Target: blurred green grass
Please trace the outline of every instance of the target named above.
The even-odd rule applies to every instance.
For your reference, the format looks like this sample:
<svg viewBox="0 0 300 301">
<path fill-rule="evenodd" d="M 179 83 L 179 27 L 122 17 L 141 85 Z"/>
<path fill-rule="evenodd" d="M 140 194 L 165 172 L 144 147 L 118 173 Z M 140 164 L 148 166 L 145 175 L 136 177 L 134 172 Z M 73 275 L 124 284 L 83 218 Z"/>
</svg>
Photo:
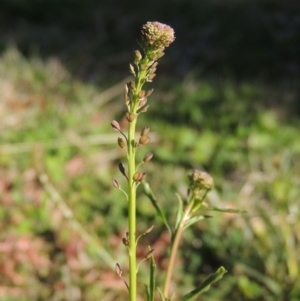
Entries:
<svg viewBox="0 0 300 301">
<path fill-rule="evenodd" d="M 204 168 L 214 176 L 217 188 L 210 194 L 210 201 L 214 206 L 240 208 L 249 211 L 246 215 L 219 214 L 195 226 L 186 235 L 174 277 L 179 283 L 178 292 L 182 294 L 201 282 L 204 277 L 222 264 L 229 272 L 216 287 L 204 296 L 202 300 L 300 300 L 299 283 L 299 181 L 299 84 L 296 51 L 297 10 L 279 3 L 265 1 L 264 5 L 228 6 L 216 2 L 214 7 L 204 1 L 203 10 L 197 12 L 192 1 L 186 6 L 179 2 L 166 18 L 174 22 L 179 44 L 185 47 L 170 49 L 170 61 L 165 60 L 154 84 L 155 92 L 151 98 L 149 113 L 142 117 L 140 126 L 149 125 L 153 133 L 153 142 L 143 152 L 153 151 L 155 158 L 147 168 L 147 178 L 170 219 L 175 220 L 175 192 L 186 193 L 186 172 L 192 168 Z M 1 198 L 0 221 L 0 300 L 123 300 L 126 293 L 124 286 L 99 255 L 101 248 L 107 250 L 114 260 L 126 267 L 125 249 L 121 242 L 126 228 L 126 204 L 119 192 L 112 188 L 111 178 L 115 177 L 123 184 L 116 165 L 125 156 L 115 145 L 117 137 L 110 127 L 111 120 L 116 119 L 124 125 L 122 91 L 130 56 L 128 45 L 134 45 L 135 25 L 146 17 L 152 17 L 160 5 L 156 2 L 148 11 L 135 15 L 142 3 L 128 11 L 130 15 L 114 23 L 124 7 L 121 3 L 116 13 L 104 17 L 111 7 L 96 6 L 95 11 L 105 19 L 105 32 L 89 43 L 91 19 L 76 17 L 89 15 L 92 2 L 77 1 L 74 7 L 66 0 L 64 11 L 57 2 L 47 8 L 39 0 L 32 6 L 23 5 L 21 1 L 5 1 L 9 20 L 24 17 L 23 21 L 13 23 L 16 47 L 9 47 L 6 39 L 0 59 L 0 140 L 0 192 Z M 159 270 L 158 283 L 162 282 L 166 265 L 168 241 L 165 230 L 155 218 L 149 202 L 140 191 L 138 211 L 140 232 L 155 224 L 154 232 L 141 240 L 140 258 L 149 243 L 154 246 Z M 50 34 L 55 11 L 61 12 L 57 25 L 64 29 L 41 41 L 39 51 L 30 48 L 42 33 Z M 272 25 L 269 29 L 275 35 L 271 44 L 263 32 L 255 30 L 257 14 Z M 76 219 L 93 238 L 87 238 L 65 214 L 59 204 L 68 206 Z M 46 174 L 62 201 L 57 203 L 40 180 L 40 174 Z M 184 60 L 182 54 L 194 47 L 192 41 L 204 40 L 212 46 L 207 51 L 199 44 Z M 237 27 L 244 34 L 254 33 L 247 45 L 235 37 Z M 215 31 L 199 34 L 198 19 L 209 27 L 217 25 Z M 184 8 L 190 17 L 179 22 L 175 17 Z M 232 23 L 226 21 L 233 15 L 231 10 L 240 13 Z M 177 60 L 176 76 L 168 76 Z M 142 280 L 146 278 L 146 266 L 141 269 Z M 220 48 L 225 51 L 221 56 L 214 52 Z M 168 3 L 162 6 L 161 16 L 166 11 Z M 72 14 L 64 14 L 72 6 Z M 228 41 L 227 49 L 220 45 Z M 280 33 L 286 33 L 282 42 Z"/>
</svg>

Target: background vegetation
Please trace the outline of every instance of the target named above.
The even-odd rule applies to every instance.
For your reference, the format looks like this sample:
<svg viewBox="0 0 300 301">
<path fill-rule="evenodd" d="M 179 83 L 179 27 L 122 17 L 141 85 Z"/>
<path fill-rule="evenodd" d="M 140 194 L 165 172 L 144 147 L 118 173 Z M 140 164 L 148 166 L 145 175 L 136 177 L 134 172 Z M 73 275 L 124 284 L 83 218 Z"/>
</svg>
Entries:
<svg viewBox="0 0 300 301">
<path fill-rule="evenodd" d="M 300 300 L 300 256 L 298 251 L 300 242 L 299 204 L 300 194 L 300 142 L 299 138 L 300 90 L 300 9 L 298 1 L 155 1 L 31 0 L 2 0 L 0 6 L 0 138 L 0 300 L 124 300 L 127 291 L 110 267 L 117 261 L 126 270 L 126 257 L 121 239 L 126 231 L 126 204 L 119 192 L 112 188 L 111 177 L 118 177 L 117 165 L 124 154 L 116 146 L 116 136 L 109 126 L 112 119 L 123 122 L 124 109 L 121 95 L 140 26 L 147 21 L 157 20 L 171 25 L 175 30 L 177 39 L 160 64 L 149 113 L 143 121 L 154 131 L 150 148 L 156 158 L 148 167 L 148 180 L 169 217 L 174 220 L 175 191 L 185 194 L 187 171 L 194 167 L 203 168 L 214 176 L 217 188 L 210 194 L 210 201 L 216 206 L 246 209 L 246 215 L 216 214 L 210 219 L 195 225 L 186 235 L 174 277 L 179 293 L 185 293 L 221 264 L 230 272 L 201 300 L 272 300 L 293 301 Z M 154 247 L 161 280 L 166 266 L 168 239 L 167 232 L 153 216 L 155 211 L 140 191 L 138 229 L 142 231 L 155 224 L 155 230 L 141 242 Z"/>
</svg>

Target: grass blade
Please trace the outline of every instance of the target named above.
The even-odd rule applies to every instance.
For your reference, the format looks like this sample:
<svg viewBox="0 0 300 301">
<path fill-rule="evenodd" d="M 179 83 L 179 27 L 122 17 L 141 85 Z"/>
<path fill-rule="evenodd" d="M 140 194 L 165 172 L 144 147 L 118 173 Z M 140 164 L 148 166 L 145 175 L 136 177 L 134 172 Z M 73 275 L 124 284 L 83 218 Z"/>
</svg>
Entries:
<svg viewBox="0 0 300 301">
<path fill-rule="evenodd" d="M 215 273 L 210 276 L 204 281 L 202 285 L 185 295 L 184 297 L 179 300 L 182 301 L 191 301 L 195 300 L 196 297 L 205 292 L 208 291 L 212 283 L 213 283 L 221 279 L 226 272 L 227 272 L 225 268 L 221 266 Z"/>
</svg>

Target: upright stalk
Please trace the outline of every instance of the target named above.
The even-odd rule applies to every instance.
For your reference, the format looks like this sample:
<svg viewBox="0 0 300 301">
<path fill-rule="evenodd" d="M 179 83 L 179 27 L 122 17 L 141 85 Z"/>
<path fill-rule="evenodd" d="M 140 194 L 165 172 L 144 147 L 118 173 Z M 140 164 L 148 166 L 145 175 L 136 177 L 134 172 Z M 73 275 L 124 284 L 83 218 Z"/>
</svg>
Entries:
<svg viewBox="0 0 300 301">
<path fill-rule="evenodd" d="M 167 270 L 166 279 L 165 281 L 163 293 L 165 298 L 168 298 L 171 279 L 172 277 L 175 264 L 175 261 L 179 244 L 181 240 L 184 228 L 186 222 L 190 217 L 191 208 L 190 206 L 186 208 L 186 209 L 179 224 L 172 242 L 171 252 Z"/>
<path fill-rule="evenodd" d="M 136 286 L 136 250 L 136 184 L 133 178 L 135 171 L 135 145 L 134 139 L 135 135 L 136 119 L 129 123 L 128 134 L 128 151 L 127 155 L 128 163 L 128 201 L 129 203 L 128 212 L 129 222 L 128 220 L 129 234 L 129 291 L 130 301 L 135 301 L 137 293 Z"/>
<path fill-rule="evenodd" d="M 114 120 L 111 124 L 113 128 L 121 134 L 125 138 L 127 145 L 122 137 L 117 138 L 119 147 L 124 148 L 127 146 L 127 152 L 128 174 L 126 174 L 125 166 L 120 162 L 119 167 L 122 174 L 127 178 L 128 190 L 128 194 L 123 190 L 117 180 L 113 179 L 113 186 L 118 189 L 124 192 L 128 199 L 128 234 L 126 238 L 123 238 L 123 242 L 128 249 L 129 265 L 129 284 L 124 281 L 129 290 L 129 301 L 136 301 L 137 297 L 137 270 L 136 249 L 137 245 L 136 234 L 136 189 L 139 183 L 143 181 L 147 174 L 136 170 L 136 160 L 135 156 L 137 147 L 147 144 L 151 139 L 148 135 L 149 127 L 146 127 L 141 131 L 139 140 L 135 141 L 136 126 L 138 115 L 146 112 L 148 108 L 147 101 L 153 90 L 142 90 L 144 84 L 152 81 L 156 74 L 157 60 L 163 56 L 165 48 L 169 46 L 174 40 L 174 31 L 170 26 L 157 22 L 147 22 L 142 28 L 141 34 L 142 38 L 140 42 L 141 52 L 138 50 L 134 50 L 134 62 L 132 66 L 130 63 L 130 71 L 135 78 L 135 81 L 131 81 L 126 84 L 125 89 L 124 98 L 127 109 L 126 117 L 129 123 L 127 137 L 122 131 L 119 123 Z M 144 158 L 142 163 L 149 162 L 154 154 L 148 153 Z M 122 271 L 120 266 L 116 263 L 116 273 L 122 278 Z"/>
</svg>

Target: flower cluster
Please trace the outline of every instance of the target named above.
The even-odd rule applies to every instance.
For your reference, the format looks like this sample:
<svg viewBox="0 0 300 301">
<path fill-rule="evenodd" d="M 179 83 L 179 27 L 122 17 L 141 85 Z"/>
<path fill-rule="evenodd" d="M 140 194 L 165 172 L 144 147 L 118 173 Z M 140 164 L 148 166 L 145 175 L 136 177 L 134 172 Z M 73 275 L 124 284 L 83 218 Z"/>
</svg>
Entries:
<svg viewBox="0 0 300 301">
<path fill-rule="evenodd" d="M 142 28 L 142 38 L 145 44 L 147 45 L 151 45 L 153 49 L 157 49 L 156 50 L 160 49 L 162 50 L 167 47 L 175 40 L 174 31 L 171 27 L 165 24 L 158 22 L 147 22 Z"/>
<path fill-rule="evenodd" d="M 189 185 L 190 190 L 197 194 L 199 192 L 203 190 L 210 190 L 213 188 L 214 184 L 213 178 L 208 173 L 201 171 L 197 170 L 193 170 L 189 175 L 188 178 L 190 182 Z"/>
</svg>

